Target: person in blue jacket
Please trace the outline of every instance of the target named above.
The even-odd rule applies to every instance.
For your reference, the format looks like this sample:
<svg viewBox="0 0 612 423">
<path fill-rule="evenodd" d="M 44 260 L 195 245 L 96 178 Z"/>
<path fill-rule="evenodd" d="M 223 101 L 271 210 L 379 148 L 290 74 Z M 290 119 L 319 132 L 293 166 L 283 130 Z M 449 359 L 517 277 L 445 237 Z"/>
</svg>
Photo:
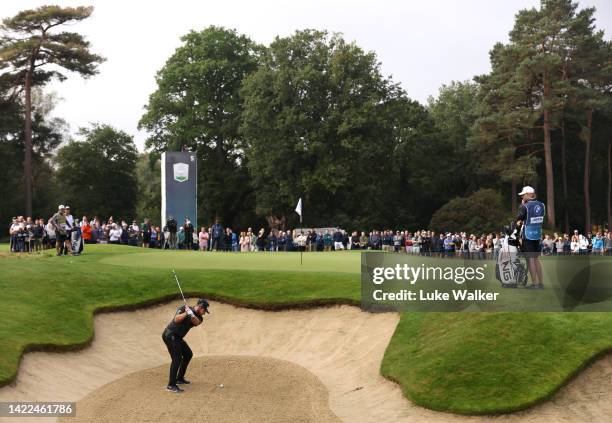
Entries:
<svg viewBox="0 0 612 423">
<path fill-rule="evenodd" d="M 529 186 L 525 186 L 519 194 L 522 198 L 522 202 L 516 220 L 516 225 L 521 228 L 521 237 L 520 244 L 522 253 L 525 255 L 532 281 L 532 284 L 526 287 L 532 289 L 543 289 L 543 284 L 542 267 L 539 258 L 541 251 L 542 228 L 546 211 L 545 205 L 536 198 L 535 189 Z"/>
<path fill-rule="evenodd" d="M 211 239 L 212 237 L 211 245 L 211 251 L 216 251 L 223 250 L 224 232 L 222 225 L 220 223 L 219 219 L 216 219 L 214 224 L 211 229 Z"/>
</svg>

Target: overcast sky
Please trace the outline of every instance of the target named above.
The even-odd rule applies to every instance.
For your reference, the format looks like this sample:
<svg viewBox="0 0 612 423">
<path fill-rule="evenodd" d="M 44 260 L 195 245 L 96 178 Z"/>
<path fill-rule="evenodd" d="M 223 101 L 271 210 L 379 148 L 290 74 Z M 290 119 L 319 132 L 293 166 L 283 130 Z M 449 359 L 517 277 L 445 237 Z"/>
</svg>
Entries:
<svg viewBox="0 0 612 423">
<path fill-rule="evenodd" d="M 147 134 L 136 129 L 149 95 L 156 89 L 154 75 L 180 44 L 180 37 L 191 30 L 200 30 L 210 25 L 224 26 L 245 34 L 255 41 L 267 45 L 278 35 L 287 37 L 297 29 L 313 28 L 343 33 L 346 40 L 353 41 L 366 50 L 374 50 L 382 64 L 383 72 L 402 84 L 410 97 L 424 103 L 430 95 L 436 95 L 440 86 L 455 80 L 465 80 L 489 71 L 488 52 L 496 41 L 506 42 L 516 13 L 521 9 L 537 6 L 540 0 L 435 0 L 405 1 L 365 0 L 239 1 L 235 0 L 209 1 L 176 0 L 154 1 L 105 0 L 101 1 L 65 1 L 1 0 L 0 17 L 9 17 L 21 10 L 47 4 L 72 5 L 92 5 L 96 8 L 90 18 L 69 29 L 85 35 L 92 45 L 93 51 L 106 57 L 107 61 L 101 65 L 99 75 L 87 80 L 72 75 L 66 82 L 50 84 L 49 89 L 57 91 L 62 100 L 53 114 L 68 120 L 72 134 L 90 122 L 108 123 L 133 135 L 139 148 L 143 148 Z M 585 0 L 579 2 L 581 8 L 596 6 L 596 27 L 605 30 L 607 40 L 612 32 L 612 0 Z"/>
</svg>

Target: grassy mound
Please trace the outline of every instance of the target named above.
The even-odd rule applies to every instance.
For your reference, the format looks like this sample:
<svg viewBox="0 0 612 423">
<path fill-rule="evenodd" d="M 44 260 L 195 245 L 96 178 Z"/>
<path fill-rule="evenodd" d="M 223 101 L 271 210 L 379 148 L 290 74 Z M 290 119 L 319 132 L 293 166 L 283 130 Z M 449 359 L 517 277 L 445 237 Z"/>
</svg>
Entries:
<svg viewBox="0 0 612 423">
<path fill-rule="evenodd" d="M 612 346 L 612 313 L 407 313 L 403 315 L 387 350 L 381 368 L 382 375 L 400 384 L 405 395 L 417 404 L 436 410 L 467 414 L 490 414 L 517 411 L 548 399 L 592 360 Z"/>
<path fill-rule="evenodd" d="M 241 305 L 266 309 L 314 306 L 328 304 L 358 304 L 360 297 L 359 254 L 349 252 L 304 254 L 304 266 L 299 265 L 299 253 L 255 253 L 249 254 L 145 251 L 139 248 L 106 245 L 89 247 L 82 257 L 54 257 L 51 253 L 32 256 L 16 256 L 0 252 L 0 385 L 10 383 L 15 377 L 23 351 L 42 349 L 71 349 L 88 345 L 93 335 L 93 313 L 102 310 L 133 308 L 178 297 L 170 269 L 176 268 L 186 294 L 201 295 Z M 592 359 L 612 347 L 612 313 L 404 313 L 386 353 L 381 370 L 383 375 L 399 383 L 407 397 L 417 404 L 433 409 L 468 414 L 499 413 L 521 409 L 548 398 Z"/>
</svg>

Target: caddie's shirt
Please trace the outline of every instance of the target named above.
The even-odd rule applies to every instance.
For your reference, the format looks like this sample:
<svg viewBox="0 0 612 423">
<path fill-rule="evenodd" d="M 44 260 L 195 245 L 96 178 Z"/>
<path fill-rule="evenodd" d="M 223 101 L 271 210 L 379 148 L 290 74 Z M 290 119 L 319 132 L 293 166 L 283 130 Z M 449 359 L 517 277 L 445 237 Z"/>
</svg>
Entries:
<svg viewBox="0 0 612 423">
<path fill-rule="evenodd" d="M 183 338 L 187 333 L 194 325 L 191 321 L 190 315 L 181 322 L 177 324 L 173 318 L 166 328 L 165 333 L 173 334 L 181 338 Z M 182 314 L 186 310 L 184 305 L 177 308 L 175 315 Z M 189 308 L 194 312 L 194 316 L 202 322 L 204 317 L 198 315 L 192 307 Z"/>
<path fill-rule="evenodd" d="M 521 236 L 523 239 L 536 240 L 540 241 L 543 221 L 544 221 L 545 207 L 543 203 L 535 199 L 531 199 L 524 203 L 520 206 L 516 220 L 522 221 Z"/>
</svg>

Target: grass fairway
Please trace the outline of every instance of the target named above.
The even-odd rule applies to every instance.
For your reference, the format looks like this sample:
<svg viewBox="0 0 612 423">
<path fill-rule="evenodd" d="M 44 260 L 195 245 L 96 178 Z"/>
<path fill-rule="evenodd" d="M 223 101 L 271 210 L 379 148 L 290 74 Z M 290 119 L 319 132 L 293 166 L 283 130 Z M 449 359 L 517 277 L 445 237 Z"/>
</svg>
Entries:
<svg viewBox="0 0 612 423">
<path fill-rule="evenodd" d="M 178 295 L 169 269 L 176 268 L 186 294 L 203 294 L 235 303 L 264 308 L 331 303 L 358 304 L 360 296 L 359 254 L 349 252 L 304 254 L 304 265 L 300 267 L 298 253 L 258 253 L 248 254 L 144 251 L 137 248 L 103 245 L 87 247 L 87 254 L 80 257 L 55 257 L 50 254 L 20 257 L 9 254 L 5 245 L 0 254 L 0 385 L 15 378 L 19 360 L 24 350 L 44 348 L 68 349 L 84 345 L 92 338 L 92 311 L 140 305 Z M 406 396 L 416 403 L 433 409 L 469 414 L 505 412 L 521 409 L 547 398 L 595 356 L 612 347 L 612 313 L 404 313 L 386 353 L 381 370 L 383 375 L 398 382 Z"/>
</svg>

